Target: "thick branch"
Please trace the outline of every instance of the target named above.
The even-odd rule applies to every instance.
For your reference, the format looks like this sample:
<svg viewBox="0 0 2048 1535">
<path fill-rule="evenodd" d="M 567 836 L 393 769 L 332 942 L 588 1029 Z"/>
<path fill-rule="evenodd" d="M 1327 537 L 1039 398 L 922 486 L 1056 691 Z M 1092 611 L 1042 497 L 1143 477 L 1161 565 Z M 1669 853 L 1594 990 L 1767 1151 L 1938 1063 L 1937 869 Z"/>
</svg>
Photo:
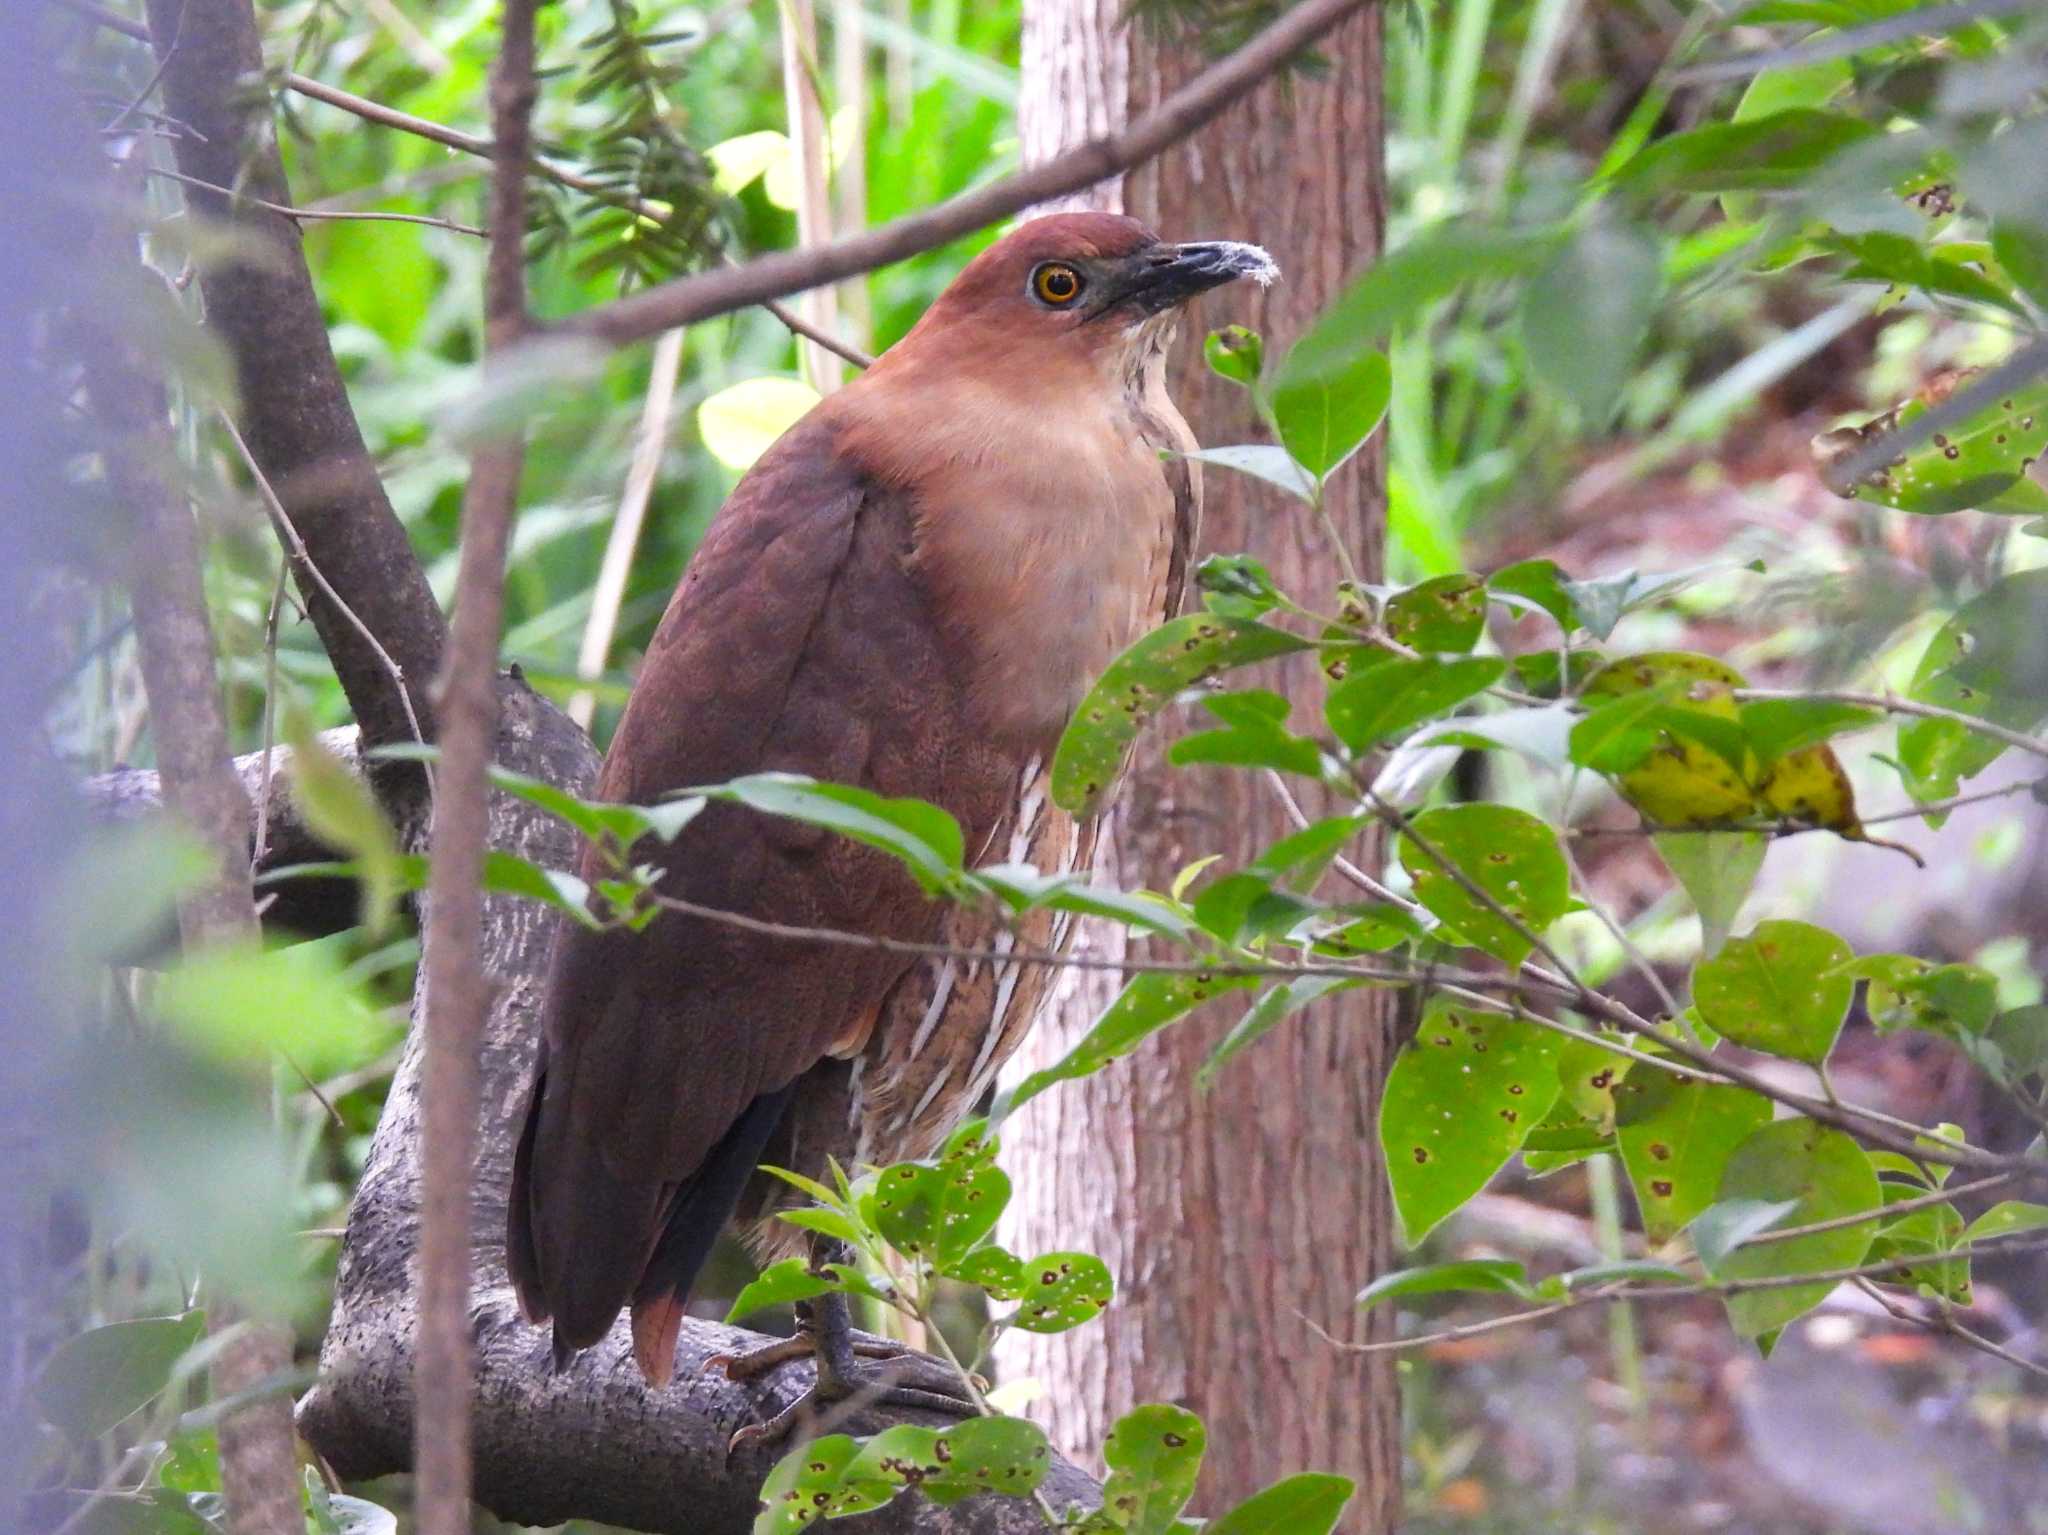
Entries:
<svg viewBox="0 0 2048 1535">
<path fill-rule="evenodd" d="M 924 252 L 1037 204 L 1063 197 L 1129 170 L 1190 135 L 1287 64 L 1371 0 L 1303 0 L 1250 43 L 1202 73 L 1157 108 L 1127 128 L 1089 142 L 1057 158 L 918 213 L 825 246 L 773 254 L 736 266 L 677 279 L 588 311 L 560 325 L 560 330 L 623 345 L 667 330 L 863 273 Z"/>
<path fill-rule="evenodd" d="M 555 920 L 549 908 L 496 894 L 483 902 L 482 937 L 493 993 L 479 1046 L 478 1152 L 469 1233 L 474 1266 L 474 1494 L 499 1516 L 523 1524 L 552 1524 L 572 1515 L 678 1535 L 738 1535 L 747 1529 L 773 1452 L 725 1453 L 733 1429 L 788 1403 L 808 1384 L 809 1366 L 791 1363 L 758 1384 L 741 1386 L 699 1368 L 706 1357 L 763 1342 L 757 1335 L 696 1321 L 685 1323 L 675 1381 L 663 1392 L 649 1392 L 631 1362 L 626 1324 L 560 1376 L 549 1372 L 547 1333 L 522 1321 L 511 1301 L 503 1267 L 504 1204 L 521 1102 L 537 1034 L 541 989 Z M 416 1018 L 350 1212 L 318 1383 L 299 1405 L 300 1432 L 343 1477 L 368 1478 L 411 1468 L 414 1342 L 419 1316 L 412 1280 L 420 1230 L 420 1126 L 423 1047 Z M 496 762 L 584 795 L 593 789 L 598 759 L 587 738 L 566 716 L 517 683 L 502 684 Z M 909 1497 L 848 1531 L 1020 1535 L 1043 1528 L 1028 1501 L 983 1499 L 943 1513 Z M 488 803 L 488 845 L 549 867 L 569 867 L 577 853 L 574 833 L 562 822 L 522 802 L 494 793 Z M 1097 1500 L 1092 1482 L 1062 1464 L 1049 1487 L 1055 1506 Z M 871 1433 L 883 1420 L 868 1415 L 848 1427 Z"/>
<path fill-rule="evenodd" d="M 149 0 L 148 15 L 168 111 L 190 129 L 173 139 L 180 172 L 194 181 L 250 194 L 239 198 L 197 184 L 187 189 L 193 213 L 232 227 L 260 249 L 261 259 L 208 262 L 199 274 L 209 322 L 236 361 L 243 429 L 254 455 L 302 535 L 312 562 L 395 660 L 422 714 L 424 687 L 438 666 L 446 628 L 406 534 L 389 504 L 347 398 L 292 219 L 254 202 L 291 204 L 262 86 L 261 40 L 249 0 Z M 382 662 L 325 590 L 299 570 L 301 596 L 371 745 L 411 738 L 401 696 Z"/>
</svg>

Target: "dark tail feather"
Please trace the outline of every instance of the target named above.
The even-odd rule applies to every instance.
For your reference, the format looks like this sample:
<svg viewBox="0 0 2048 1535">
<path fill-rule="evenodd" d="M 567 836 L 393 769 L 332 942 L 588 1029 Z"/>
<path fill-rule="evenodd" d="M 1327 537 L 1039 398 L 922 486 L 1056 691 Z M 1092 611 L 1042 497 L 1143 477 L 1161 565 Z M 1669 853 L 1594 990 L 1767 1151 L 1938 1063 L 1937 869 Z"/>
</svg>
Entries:
<svg viewBox="0 0 2048 1535">
<path fill-rule="evenodd" d="M 546 1082 L 547 1045 L 541 1041 L 533 1082 L 524 1111 L 522 1130 L 516 1147 L 508 1193 L 506 1255 L 507 1270 L 521 1311 L 528 1322 L 539 1326 L 551 1318 L 541 1279 L 539 1260 L 534 1238 L 531 1199 L 531 1173 L 541 1102 Z"/>
<path fill-rule="evenodd" d="M 597 1149 L 572 1131 L 558 1083 L 551 1084 L 543 1052 L 515 1157 L 508 1199 L 506 1265 L 524 1316 L 537 1324 L 552 1320 L 557 1367 L 605 1335 L 630 1297 L 658 1231 L 669 1186 L 659 1180 L 621 1180 L 606 1170 Z"/>
<path fill-rule="evenodd" d="M 643 1377 L 656 1389 L 666 1384 L 672 1369 L 675 1341 L 689 1293 L 720 1232 L 731 1217 L 763 1151 L 779 1125 L 796 1088 L 794 1083 L 777 1091 L 757 1096 L 711 1151 L 693 1177 L 675 1186 L 663 1217 L 662 1226 L 632 1298 L 634 1353 Z"/>
</svg>

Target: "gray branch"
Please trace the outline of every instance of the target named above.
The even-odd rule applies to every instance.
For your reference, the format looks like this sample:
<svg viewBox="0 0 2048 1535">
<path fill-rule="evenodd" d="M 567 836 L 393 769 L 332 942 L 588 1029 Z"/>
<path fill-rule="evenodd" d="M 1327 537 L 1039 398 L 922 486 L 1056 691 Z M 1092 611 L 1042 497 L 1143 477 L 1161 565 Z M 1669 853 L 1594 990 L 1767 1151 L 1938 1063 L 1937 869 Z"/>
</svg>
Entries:
<svg viewBox="0 0 2048 1535">
<path fill-rule="evenodd" d="M 759 1335 L 706 1322 L 685 1323 L 675 1380 L 661 1393 L 648 1390 L 633 1367 L 625 1325 L 559 1375 L 550 1370 L 547 1335 L 520 1319 L 506 1283 L 502 1252 L 505 1193 L 553 926 L 549 909 L 515 898 L 491 895 L 485 902 L 483 946 L 495 991 L 482 1042 L 479 1145 L 473 1225 L 476 1374 L 474 1400 L 475 1497 L 503 1518 L 531 1526 L 574 1517 L 684 1535 L 746 1531 L 775 1451 L 755 1448 L 729 1457 L 725 1448 L 734 1429 L 789 1404 L 809 1383 L 809 1366 L 792 1363 L 747 1386 L 701 1368 L 708 1357 L 765 1342 Z M 413 1347 L 417 1321 L 413 1274 L 419 1228 L 419 1109 L 422 996 L 415 997 L 415 1021 L 350 1212 L 318 1382 L 299 1404 L 299 1430 L 340 1475 L 354 1480 L 410 1469 Z M 582 730 L 516 680 L 503 682 L 498 763 L 583 793 L 595 782 L 597 755 Z M 944 1511 L 910 1495 L 847 1529 L 937 1535 L 1007 1535 L 1044 1528 L 1036 1506 L 1026 1501 L 987 1496 Z M 489 844 L 550 867 L 568 867 L 576 854 L 574 835 L 563 823 L 507 796 L 492 795 Z M 148 815 L 159 801 L 148 776 L 129 773 L 97 781 L 90 793 L 103 812 Z M 1087 1476 L 1062 1461 L 1046 1487 L 1055 1507 L 1099 1500 Z M 283 792 L 273 785 L 272 848 L 312 849 Z M 874 1432 L 892 1419 L 868 1412 L 850 1420 L 848 1432 Z"/>
</svg>

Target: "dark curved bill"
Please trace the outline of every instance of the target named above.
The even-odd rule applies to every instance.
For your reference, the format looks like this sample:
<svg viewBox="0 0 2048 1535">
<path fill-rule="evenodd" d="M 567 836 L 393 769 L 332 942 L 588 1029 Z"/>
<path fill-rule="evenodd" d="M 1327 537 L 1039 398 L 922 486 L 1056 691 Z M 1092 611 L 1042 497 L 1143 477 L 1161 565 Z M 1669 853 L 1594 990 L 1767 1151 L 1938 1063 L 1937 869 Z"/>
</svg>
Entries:
<svg viewBox="0 0 2048 1535">
<path fill-rule="evenodd" d="M 1104 311 L 1128 304 L 1147 314 L 1159 313 L 1208 290 L 1245 277 L 1267 286 L 1279 276 L 1278 266 L 1267 252 L 1254 244 L 1229 241 L 1153 245 L 1123 260 L 1100 306 Z"/>
</svg>

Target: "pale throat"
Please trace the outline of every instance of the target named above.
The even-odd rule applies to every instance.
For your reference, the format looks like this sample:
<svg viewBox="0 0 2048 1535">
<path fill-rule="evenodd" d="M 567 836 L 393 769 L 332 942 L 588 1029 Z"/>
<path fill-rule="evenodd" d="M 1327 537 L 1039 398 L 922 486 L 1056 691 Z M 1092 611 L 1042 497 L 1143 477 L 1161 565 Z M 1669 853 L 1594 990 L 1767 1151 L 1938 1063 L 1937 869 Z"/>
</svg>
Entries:
<svg viewBox="0 0 2048 1535">
<path fill-rule="evenodd" d="M 1160 453 L 1191 449 L 1194 440 L 1165 393 L 1163 362 L 1172 316 L 1161 316 L 1131 338 L 1131 350 L 1030 409 L 999 389 L 977 389 L 956 397 L 926 443 L 932 471 L 921 489 L 917 562 L 963 646 L 970 706 L 992 733 L 1036 750 L 1050 745 L 1107 663 L 1161 618 L 1176 514 L 1175 498 Z"/>
</svg>

